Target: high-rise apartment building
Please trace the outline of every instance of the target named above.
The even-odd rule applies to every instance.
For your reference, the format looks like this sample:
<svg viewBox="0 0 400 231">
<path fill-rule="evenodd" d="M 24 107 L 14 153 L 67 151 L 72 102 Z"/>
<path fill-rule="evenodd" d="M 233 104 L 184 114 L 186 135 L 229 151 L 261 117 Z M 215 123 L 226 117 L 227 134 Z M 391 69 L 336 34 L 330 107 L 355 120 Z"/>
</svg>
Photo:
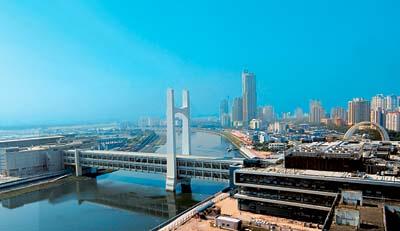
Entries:
<svg viewBox="0 0 400 231">
<path fill-rule="evenodd" d="M 388 112 L 386 115 L 386 129 L 392 131 L 400 132 L 400 112 L 398 111 L 394 111 L 396 112 Z"/>
<path fill-rule="evenodd" d="M 304 116 L 304 113 L 302 108 L 299 107 L 295 109 L 295 118 L 298 122 L 299 121 L 303 120 Z"/>
<path fill-rule="evenodd" d="M 386 111 L 397 111 L 400 105 L 399 99 L 400 99 L 399 97 L 395 95 L 391 95 L 385 96 L 383 94 L 379 94 L 373 97 L 372 96 L 371 105 L 371 110 L 378 110 L 378 109 Z"/>
<path fill-rule="evenodd" d="M 264 106 L 263 109 L 263 116 L 262 120 L 266 123 L 270 123 L 275 121 L 275 114 L 273 106 L 269 106 L 271 105 L 267 106 Z"/>
<path fill-rule="evenodd" d="M 354 98 L 353 100 L 348 102 L 348 123 L 349 125 L 353 125 L 357 123 L 366 121 L 370 121 L 370 103 L 369 101 L 362 98 Z"/>
<path fill-rule="evenodd" d="M 375 123 L 384 127 L 385 127 L 386 118 L 386 114 L 385 111 L 380 108 L 376 109 L 371 109 L 371 115 L 370 113 L 371 121 L 371 122 Z"/>
<path fill-rule="evenodd" d="M 256 84 L 256 77 L 254 73 L 251 73 L 246 70 L 245 69 L 242 73 L 242 83 L 243 105 L 243 121 L 245 126 L 249 126 L 249 121 L 256 118 L 257 117 L 257 113 Z"/>
<path fill-rule="evenodd" d="M 398 110 L 399 105 L 398 104 L 398 99 L 396 95 L 389 95 L 387 96 L 386 97 L 386 108 L 384 108 L 388 111 L 394 111 Z"/>
<path fill-rule="evenodd" d="M 242 122 L 243 120 L 243 104 L 242 99 L 241 97 L 237 97 L 235 98 L 234 98 L 232 106 L 232 123 Z"/>
<path fill-rule="evenodd" d="M 331 112 L 330 117 L 333 119 L 340 119 L 344 121 L 347 121 L 347 110 L 345 108 L 341 107 L 335 107 L 331 109 Z"/>
<path fill-rule="evenodd" d="M 379 110 L 377 109 L 385 110 L 386 108 L 386 98 L 383 94 L 379 94 L 377 95 L 372 97 L 371 104 L 371 110 Z"/>
<path fill-rule="evenodd" d="M 227 121 L 227 117 L 229 117 L 229 110 L 228 101 L 229 100 L 225 99 L 221 101 L 220 106 L 220 120 L 221 126 L 225 127 L 229 126 L 228 122 Z M 230 124 L 230 119 L 229 122 Z"/>
<path fill-rule="evenodd" d="M 229 110 L 228 101 L 229 100 L 225 99 L 221 101 L 220 106 L 220 115 L 229 113 Z"/>
<path fill-rule="evenodd" d="M 321 123 L 321 120 L 324 116 L 324 110 L 320 101 L 316 100 L 312 100 L 310 103 L 310 106 L 309 111 L 310 109 L 309 116 L 309 122 L 312 123 L 317 123 L 315 124 Z"/>
</svg>

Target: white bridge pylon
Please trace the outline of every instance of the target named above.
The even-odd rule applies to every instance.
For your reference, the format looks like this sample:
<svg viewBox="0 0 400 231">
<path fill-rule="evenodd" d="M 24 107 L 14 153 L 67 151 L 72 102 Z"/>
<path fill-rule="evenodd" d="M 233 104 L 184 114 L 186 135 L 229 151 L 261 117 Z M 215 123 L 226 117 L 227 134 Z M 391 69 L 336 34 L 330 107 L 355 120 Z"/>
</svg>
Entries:
<svg viewBox="0 0 400 231">
<path fill-rule="evenodd" d="M 166 186 L 166 191 L 175 191 L 178 179 L 177 178 L 176 153 L 176 142 L 175 121 L 175 117 L 181 118 L 182 122 L 182 155 L 190 155 L 191 151 L 190 128 L 190 106 L 189 91 L 183 89 L 182 100 L 182 107 L 179 108 L 175 107 L 174 96 L 174 89 L 168 89 L 167 92 L 166 116 L 167 128 L 167 163 Z"/>
</svg>

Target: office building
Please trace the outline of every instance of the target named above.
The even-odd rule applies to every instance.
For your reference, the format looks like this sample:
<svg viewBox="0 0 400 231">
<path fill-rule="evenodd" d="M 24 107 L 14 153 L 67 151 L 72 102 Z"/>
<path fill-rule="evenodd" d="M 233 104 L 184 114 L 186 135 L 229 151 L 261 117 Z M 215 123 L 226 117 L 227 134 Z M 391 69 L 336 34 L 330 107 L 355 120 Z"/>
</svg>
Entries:
<svg viewBox="0 0 400 231">
<path fill-rule="evenodd" d="M 370 121 L 370 103 L 369 101 L 362 98 L 354 98 L 353 100 L 348 102 L 348 125 L 352 125 L 356 124 L 360 122 Z"/>
<path fill-rule="evenodd" d="M 318 124 L 321 123 L 321 119 L 324 118 L 324 110 L 323 110 L 321 102 L 317 100 L 312 100 L 310 103 L 310 109 L 309 122 L 312 123 Z"/>
<path fill-rule="evenodd" d="M 234 98 L 232 106 L 232 123 L 237 124 L 240 122 L 240 124 L 243 120 L 243 102 L 241 97 L 238 97 Z"/>
<path fill-rule="evenodd" d="M 245 126 L 247 126 L 251 120 L 256 118 L 257 109 L 256 88 L 256 77 L 254 73 L 251 73 L 246 70 L 245 69 L 242 73 L 242 83 L 243 105 L 243 119 Z"/>
<path fill-rule="evenodd" d="M 392 131 L 400 132 L 400 112 L 398 111 L 394 112 L 388 112 L 386 115 L 386 129 Z"/>
</svg>

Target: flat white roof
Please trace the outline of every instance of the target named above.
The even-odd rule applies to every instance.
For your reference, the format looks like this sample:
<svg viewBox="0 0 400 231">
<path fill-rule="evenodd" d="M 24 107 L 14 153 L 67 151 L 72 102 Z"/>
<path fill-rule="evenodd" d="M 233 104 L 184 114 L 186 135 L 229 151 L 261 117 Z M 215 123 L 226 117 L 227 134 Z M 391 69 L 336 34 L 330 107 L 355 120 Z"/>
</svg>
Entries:
<svg viewBox="0 0 400 231">
<path fill-rule="evenodd" d="M 227 221 L 236 223 L 241 221 L 241 220 L 236 218 L 225 216 L 218 216 L 217 219 Z"/>
<path fill-rule="evenodd" d="M 30 141 L 34 140 L 51 139 L 64 138 L 64 136 L 44 136 L 42 137 L 32 137 L 28 138 L 14 139 L 4 140 L 0 140 L 0 143 L 17 142 Z"/>
</svg>

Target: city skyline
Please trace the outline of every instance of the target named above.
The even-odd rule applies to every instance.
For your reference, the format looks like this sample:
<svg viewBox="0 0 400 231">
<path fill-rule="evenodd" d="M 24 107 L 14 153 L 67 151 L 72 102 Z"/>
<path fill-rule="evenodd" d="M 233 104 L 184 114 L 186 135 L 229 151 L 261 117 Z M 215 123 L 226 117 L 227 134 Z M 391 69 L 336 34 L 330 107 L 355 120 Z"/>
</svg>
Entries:
<svg viewBox="0 0 400 231">
<path fill-rule="evenodd" d="M 347 102 L 355 97 L 370 98 L 378 93 L 399 95 L 398 88 L 400 82 L 399 57 L 399 33 L 395 28 L 400 16 L 396 13 L 400 3 L 392 1 L 376 3 L 363 1 L 347 3 L 345 8 L 339 1 L 333 5 L 317 2 L 305 4 L 294 2 L 285 6 L 275 3 L 213 3 L 213 8 L 207 3 L 192 4 L 140 3 L 123 2 L 119 4 L 103 2 L 96 3 L 79 1 L 57 2 L 48 1 L 46 6 L 27 1 L 23 2 L 1 2 L 0 19 L 8 24 L 2 26 L 0 41 L 0 61 L 0 79 L 3 87 L 0 93 L 0 125 L 41 124 L 126 120 L 132 121 L 144 115 L 161 117 L 164 113 L 164 92 L 169 86 L 179 90 L 186 88 L 192 92 L 193 116 L 217 115 L 219 100 L 228 97 L 233 98 L 241 95 L 241 70 L 248 69 L 257 74 L 257 105 L 273 105 L 277 112 L 293 111 L 297 107 L 307 109 L 310 99 L 319 99 L 327 109 L 337 106 L 346 107 Z M 314 11 L 314 6 L 322 10 Z M 181 18 L 191 18 L 187 22 Z M 162 6 L 155 9 L 154 4 Z M 205 10 L 210 13 L 204 17 Z"/>
</svg>

